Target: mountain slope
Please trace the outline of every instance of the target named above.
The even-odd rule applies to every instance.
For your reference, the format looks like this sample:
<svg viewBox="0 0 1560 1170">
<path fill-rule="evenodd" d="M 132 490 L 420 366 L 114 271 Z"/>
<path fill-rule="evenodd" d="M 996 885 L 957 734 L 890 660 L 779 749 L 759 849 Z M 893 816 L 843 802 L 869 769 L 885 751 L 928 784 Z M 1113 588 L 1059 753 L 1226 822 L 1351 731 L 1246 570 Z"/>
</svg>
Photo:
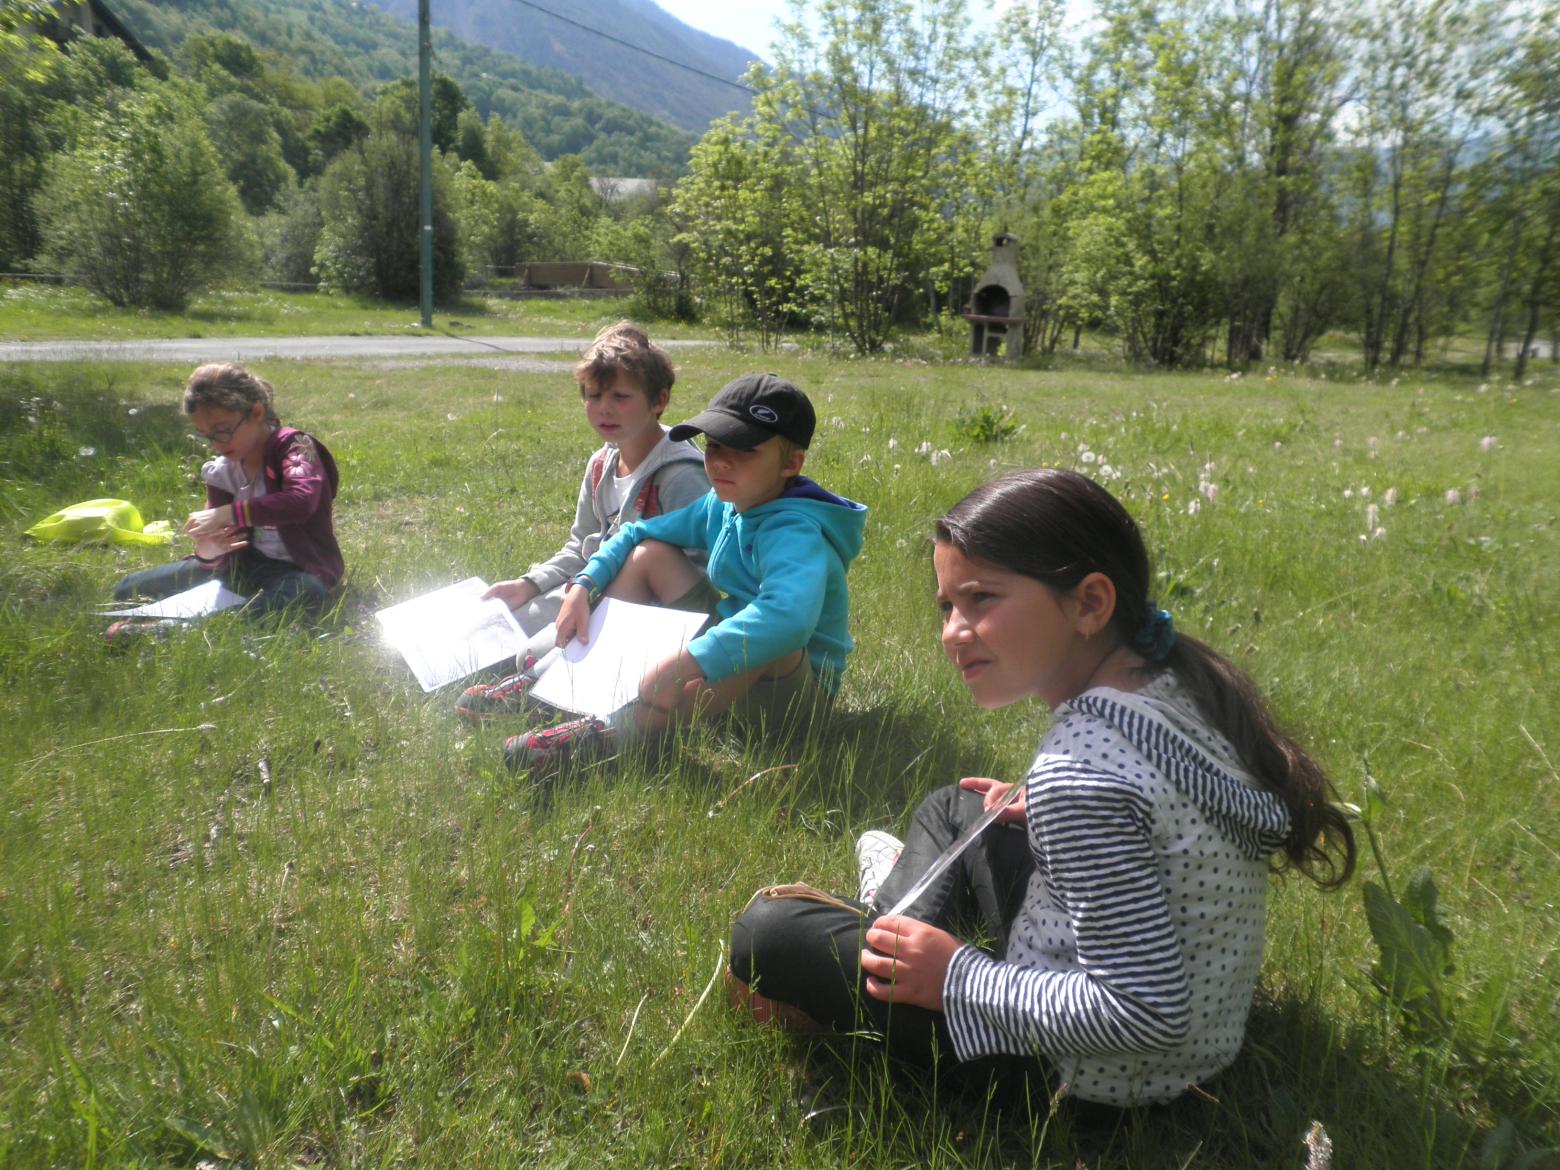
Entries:
<svg viewBox="0 0 1560 1170">
<path fill-rule="evenodd" d="M 684 167 L 694 136 L 640 110 L 597 96 L 576 77 L 525 63 L 513 55 L 467 43 L 437 28 L 434 35 L 435 68 L 454 78 L 483 117 L 497 112 L 547 159 L 577 152 L 596 174 L 674 176 Z M 289 69 L 313 81 L 339 75 L 369 95 L 387 81 L 417 76 L 416 29 L 368 4 L 346 0 L 111 0 L 111 6 L 144 44 L 173 56 L 188 37 L 218 31 L 246 38 L 259 50 L 279 55 Z"/>
<path fill-rule="evenodd" d="M 701 133 L 715 117 L 748 107 L 748 95 L 736 86 L 706 77 L 587 31 L 593 28 L 716 78 L 736 82 L 758 54 L 685 25 L 649 0 L 438 0 L 432 6 L 432 22 L 471 43 L 512 54 L 533 65 L 558 69 L 582 79 L 595 93 L 662 117 L 685 130 Z M 384 10 L 409 21 L 416 21 L 417 0 L 366 0 Z M 560 14 L 561 19 L 544 13 L 543 9 Z"/>
</svg>

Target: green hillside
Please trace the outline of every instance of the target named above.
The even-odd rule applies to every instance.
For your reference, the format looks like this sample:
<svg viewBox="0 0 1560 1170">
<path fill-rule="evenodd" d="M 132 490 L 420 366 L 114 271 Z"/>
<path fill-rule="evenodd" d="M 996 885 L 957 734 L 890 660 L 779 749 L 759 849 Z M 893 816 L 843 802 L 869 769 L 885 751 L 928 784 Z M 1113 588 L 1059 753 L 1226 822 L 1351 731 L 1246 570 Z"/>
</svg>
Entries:
<svg viewBox="0 0 1560 1170">
<path fill-rule="evenodd" d="M 545 159 L 579 153 L 594 173 L 671 177 L 682 170 L 695 136 L 649 115 L 593 94 L 581 81 L 559 71 L 531 66 L 511 55 L 471 45 L 437 28 L 434 33 L 435 68 L 456 79 L 481 115 L 500 114 L 508 125 L 518 128 Z M 278 54 L 293 71 L 312 79 L 341 76 L 367 92 L 398 78 L 416 76 L 416 32 L 405 23 L 366 4 L 340 0 L 114 0 L 115 10 L 146 45 L 171 54 L 189 37 L 218 31 L 244 37 L 262 51 Z"/>
</svg>

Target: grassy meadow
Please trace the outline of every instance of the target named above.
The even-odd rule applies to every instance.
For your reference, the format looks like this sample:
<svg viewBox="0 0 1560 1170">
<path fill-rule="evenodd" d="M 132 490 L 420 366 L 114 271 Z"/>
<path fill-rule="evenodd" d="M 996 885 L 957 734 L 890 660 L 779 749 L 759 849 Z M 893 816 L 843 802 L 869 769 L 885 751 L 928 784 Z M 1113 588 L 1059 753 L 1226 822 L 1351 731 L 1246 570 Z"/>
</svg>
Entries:
<svg viewBox="0 0 1560 1170">
<path fill-rule="evenodd" d="M 182 312 L 117 308 L 83 289 L 24 282 L 0 282 L 0 340 L 26 342 L 81 340 L 130 341 L 171 338 L 421 334 L 419 306 L 397 305 L 359 295 L 250 289 L 209 291 L 197 295 Z M 596 321 L 620 319 L 626 298 L 533 299 L 509 300 L 470 293 L 456 306 L 440 306 L 431 318 L 435 331 L 474 336 L 517 335 L 572 338 L 593 332 Z M 659 330 L 664 337 L 692 336 L 696 332 L 690 326 L 671 324 Z"/>
<path fill-rule="evenodd" d="M 148 519 L 179 519 L 197 504 L 198 448 L 175 407 L 185 367 L 137 365 L 0 366 L 0 512 L 6 541 L 0 626 L 0 1167 L 416 1166 L 1301 1168 L 1318 1121 L 1340 1167 L 1553 1166 L 1560 1119 L 1560 700 L 1552 667 L 1560 645 L 1560 373 L 1544 364 L 1524 386 L 1456 378 L 1058 372 L 708 350 L 683 354 L 670 414 L 692 413 L 730 375 L 759 365 L 792 377 L 815 397 L 821 424 L 807 472 L 872 508 L 866 548 L 852 573 L 854 655 L 834 717 L 794 743 L 741 742 L 720 728 L 686 731 L 671 750 L 589 765 L 540 790 L 498 763 L 505 728 L 471 730 L 379 644 L 373 609 L 469 575 L 507 578 L 563 542 L 590 440 L 568 375 L 466 367 L 265 362 L 283 418 L 328 442 L 344 470 L 337 522 L 352 578 L 338 613 L 319 630 L 221 619 L 165 643 L 111 650 L 93 610 L 121 574 L 156 562 L 155 551 L 30 543 L 22 530 L 63 504 L 105 495 L 133 499 Z M 818 1045 L 743 1023 L 712 986 L 731 920 L 756 887 L 787 879 L 851 890 L 857 833 L 902 825 L 921 794 L 965 774 L 1021 776 L 1046 719 L 1043 708 L 976 710 L 937 648 L 927 537 L 933 517 L 996 470 L 1046 462 L 1102 475 L 1143 522 L 1176 623 L 1233 654 L 1330 770 L 1343 799 L 1370 805 L 1379 854 L 1362 842 L 1360 877 L 1330 896 L 1297 879 L 1273 880 L 1265 975 L 1242 1057 L 1199 1096 L 1116 1119 L 956 1082 L 907 1078 L 849 1039 Z M 1449 1024 L 1413 1033 L 1376 987 L 1361 883 L 1383 881 L 1399 894 L 1428 866 L 1451 939 L 1451 972 L 1433 971 L 1421 996 Z M 1005 406 L 1021 429 L 999 442 L 978 439 Z"/>
</svg>

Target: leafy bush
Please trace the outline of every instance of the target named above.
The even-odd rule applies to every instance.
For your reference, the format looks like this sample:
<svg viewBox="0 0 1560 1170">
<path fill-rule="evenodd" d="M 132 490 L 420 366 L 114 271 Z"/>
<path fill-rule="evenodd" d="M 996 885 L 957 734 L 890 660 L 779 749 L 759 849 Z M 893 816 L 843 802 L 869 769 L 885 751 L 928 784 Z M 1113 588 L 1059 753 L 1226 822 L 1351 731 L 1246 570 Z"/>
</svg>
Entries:
<svg viewBox="0 0 1560 1170">
<path fill-rule="evenodd" d="M 239 200 L 207 135 L 201 115 L 174 92 L 158 90 L 137 94 L 101 116 L 75 148 L 51 159 L 42 206 L 47 216 L 46 255 L 54 264 L 117 306 L 182 309 L 196 291 L 251 272 L 254 250 Z"/>
<path fill-rule="evenodd" d="M 995 443 L 1009 438 L 1021 429 L 1008 406 L 982 403 L 960 409 L 954 426 L 956 433 L 973 442 L 981 444 Z"/>
<path fill-rule="evenodd" d="M 311 182 L 288 192 L 281 208 L 261 218 L 258 224 L 261 254 L 261 270 L 265 279 L 290 284 L 311 284 L 315 282 L 314 257 L 323 225 L 317 185 Z"/>
</svg>

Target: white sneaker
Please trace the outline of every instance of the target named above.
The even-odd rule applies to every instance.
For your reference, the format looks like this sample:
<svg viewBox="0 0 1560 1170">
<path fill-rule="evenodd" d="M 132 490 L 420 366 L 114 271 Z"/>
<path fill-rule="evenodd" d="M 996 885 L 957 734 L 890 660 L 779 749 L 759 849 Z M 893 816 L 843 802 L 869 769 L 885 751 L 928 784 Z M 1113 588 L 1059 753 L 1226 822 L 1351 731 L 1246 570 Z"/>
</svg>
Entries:
<svg viewBox="0 0 1560 1170">
<path fill-rule="evenodd" d="M 859 901 L 871 905 L 879 889 L 898 860 L 904 848 L 904 843 L 889 833 L 879 830 L 869 830 L 859 837 L 856 846 L 856 853 L 860 878 L 859 891 Z"/>
</svg>

